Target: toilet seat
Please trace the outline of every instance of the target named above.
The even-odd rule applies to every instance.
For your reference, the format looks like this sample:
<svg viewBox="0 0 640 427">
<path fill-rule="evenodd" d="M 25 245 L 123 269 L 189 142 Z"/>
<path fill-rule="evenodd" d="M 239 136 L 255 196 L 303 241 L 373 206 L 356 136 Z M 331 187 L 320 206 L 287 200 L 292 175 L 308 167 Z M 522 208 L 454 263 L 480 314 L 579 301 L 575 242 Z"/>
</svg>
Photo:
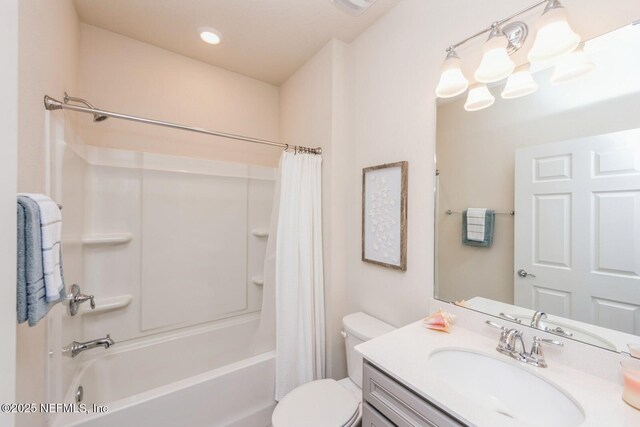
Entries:
<svg viewBox="0 0 640 427">
<path fill-rule="evenodd" d="M 361 402 L 348 390 L 333 379 L 324 379 L 307 383 L 293 390 L 282 399 L 276 407 L 272 416 L 273 427 L 347 427 L 355 425 L 360 418 Z"/>
</svg>

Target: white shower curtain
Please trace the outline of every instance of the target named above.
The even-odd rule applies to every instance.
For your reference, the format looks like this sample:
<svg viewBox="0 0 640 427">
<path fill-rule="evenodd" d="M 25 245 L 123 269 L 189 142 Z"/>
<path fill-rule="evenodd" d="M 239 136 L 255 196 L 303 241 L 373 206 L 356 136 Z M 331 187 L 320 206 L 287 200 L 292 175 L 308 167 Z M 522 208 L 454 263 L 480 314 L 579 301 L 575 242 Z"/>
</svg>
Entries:
<svg viewBox="0 0 640 427">
<path fill-rule="evenodd" d="M 275 312 L 276 372 L 275 400 L 279 400 L 295 387 L 312 380 L 324 378 L 325 369 L 324 296 L 322 246 L 321 186 L 321 156 L 308 154 L 291 154 L 286 152 L 281 156 L 279 184 L 273 213 L 278 215 L 276 224 L 273 218 L 267 253 L 264 290 L 262 331 L 263 339 L 269 336 L 269 324 L 273 325 L 273 313 Z M 269 274 L 270 264 L 275 266 L 275 274 Z M 275 246 L 275 264 L 271 263 Z"/>
</svg>

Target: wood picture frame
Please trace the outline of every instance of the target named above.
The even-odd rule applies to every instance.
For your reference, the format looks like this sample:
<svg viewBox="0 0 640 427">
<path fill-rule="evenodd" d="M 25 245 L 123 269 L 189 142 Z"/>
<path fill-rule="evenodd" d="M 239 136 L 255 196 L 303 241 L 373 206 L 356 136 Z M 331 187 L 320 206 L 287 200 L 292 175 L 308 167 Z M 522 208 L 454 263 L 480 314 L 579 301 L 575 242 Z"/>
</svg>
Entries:
<svg viewBox="0 0 640 427">
<path fill-rule="evenodd" d="M 407 211 L 408 179 L 408 161 L 403 161 L 364 168 L 362 176 L 362 261 L 397 270 L 406 271 L 407 267 Z"/>
</svg>

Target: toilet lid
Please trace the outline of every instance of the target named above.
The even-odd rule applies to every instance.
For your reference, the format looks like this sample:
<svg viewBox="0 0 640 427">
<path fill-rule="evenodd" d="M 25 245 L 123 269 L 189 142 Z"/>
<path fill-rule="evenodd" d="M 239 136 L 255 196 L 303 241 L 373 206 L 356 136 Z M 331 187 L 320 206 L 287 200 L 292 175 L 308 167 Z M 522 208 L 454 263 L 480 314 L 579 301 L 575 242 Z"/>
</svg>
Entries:
<svg viewBox="0 0 640 427">
<path fill-rule="evenodd" d="M 333 379 L 324 379 L 310 382 L 298 387 L 286 395 L 275 408 L 272 418 L 273 427 L 343 427 L 351 425 L 357 417 L 360 403 L 355 397 L 353 393 L 347 390 Z"/>
</svg>

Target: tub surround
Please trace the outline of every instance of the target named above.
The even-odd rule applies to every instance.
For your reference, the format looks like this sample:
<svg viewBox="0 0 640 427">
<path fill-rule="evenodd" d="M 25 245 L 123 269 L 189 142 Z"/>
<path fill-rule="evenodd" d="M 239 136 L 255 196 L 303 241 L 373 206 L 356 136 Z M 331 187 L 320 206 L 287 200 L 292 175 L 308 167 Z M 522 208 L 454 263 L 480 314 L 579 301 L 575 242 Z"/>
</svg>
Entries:
<svg viewBox="0 0 640 427">
<path fill-rule="evenodd" d="M 527 347 L 531 344 L 533 330 L 446 304 L 445 309 L 460 315 L 450 333 L 429 330 L 419 321 L 355 347 L 366 360 L 420 396 L 432 402 L 458 418 L 474 425 L 507 426 L 518 426 L 518 421 L 487 410 L 479 402 L 463 399 L 453 391 L 443 387 L 427 372 L 426 365 L 431 354 L 436 350 L 448 347 L 464 348 L 482 352 L 509 363 L 518 363 L 495 351 L 499 336 L 499 331 L 484 325 L 485 320 L 492 320 L 511 328 L 523 330 Z M 640 412 L 622 401 L 622 375 L 618 361 L 622 357 L 616 353 L 599 349 L 584 344 L 562 339 L 566 347 L 560 349 L 545 347 L 545 353 L 549 368 L 535 368 L 522 364 L 517 365 L 548 380 L 571 395 L 584 410 L 585 418 L 584 426 L 599 426 L 606 425 L 627 426 L 640 425 Z M 558 337 L 535 331 L 536 335 L 558 339 Z M 434 305 L 444 305 L 436 301 Z"/>
<path fill-rule="evenodd" d="M 89 409 L 96 405 L 108 405 L 108 412 L 70 413 L 57 414 L 49 423 L 56 427 L 80 425 L 94 427 L 118 425 L 152 425 L 160 427 L 171 427 L 177 425 L 206 425 L 213 420 L 229 426 L 268 425 L 274 405 L 275 352 L 271 351 L 259 354 L 252 351 L 254 337 L 260 322 L 260 314 L 253 313 L 193 328 L 167 332 L 154 337 L 142 337 L 114 347 L 109 352 L 80 354 L 77 359 L 81 364 L 62 402 L 68 404 L 74 402 L 76 389 L 81 385 L 84 391 L 83 402 Z"/>
</svg>

